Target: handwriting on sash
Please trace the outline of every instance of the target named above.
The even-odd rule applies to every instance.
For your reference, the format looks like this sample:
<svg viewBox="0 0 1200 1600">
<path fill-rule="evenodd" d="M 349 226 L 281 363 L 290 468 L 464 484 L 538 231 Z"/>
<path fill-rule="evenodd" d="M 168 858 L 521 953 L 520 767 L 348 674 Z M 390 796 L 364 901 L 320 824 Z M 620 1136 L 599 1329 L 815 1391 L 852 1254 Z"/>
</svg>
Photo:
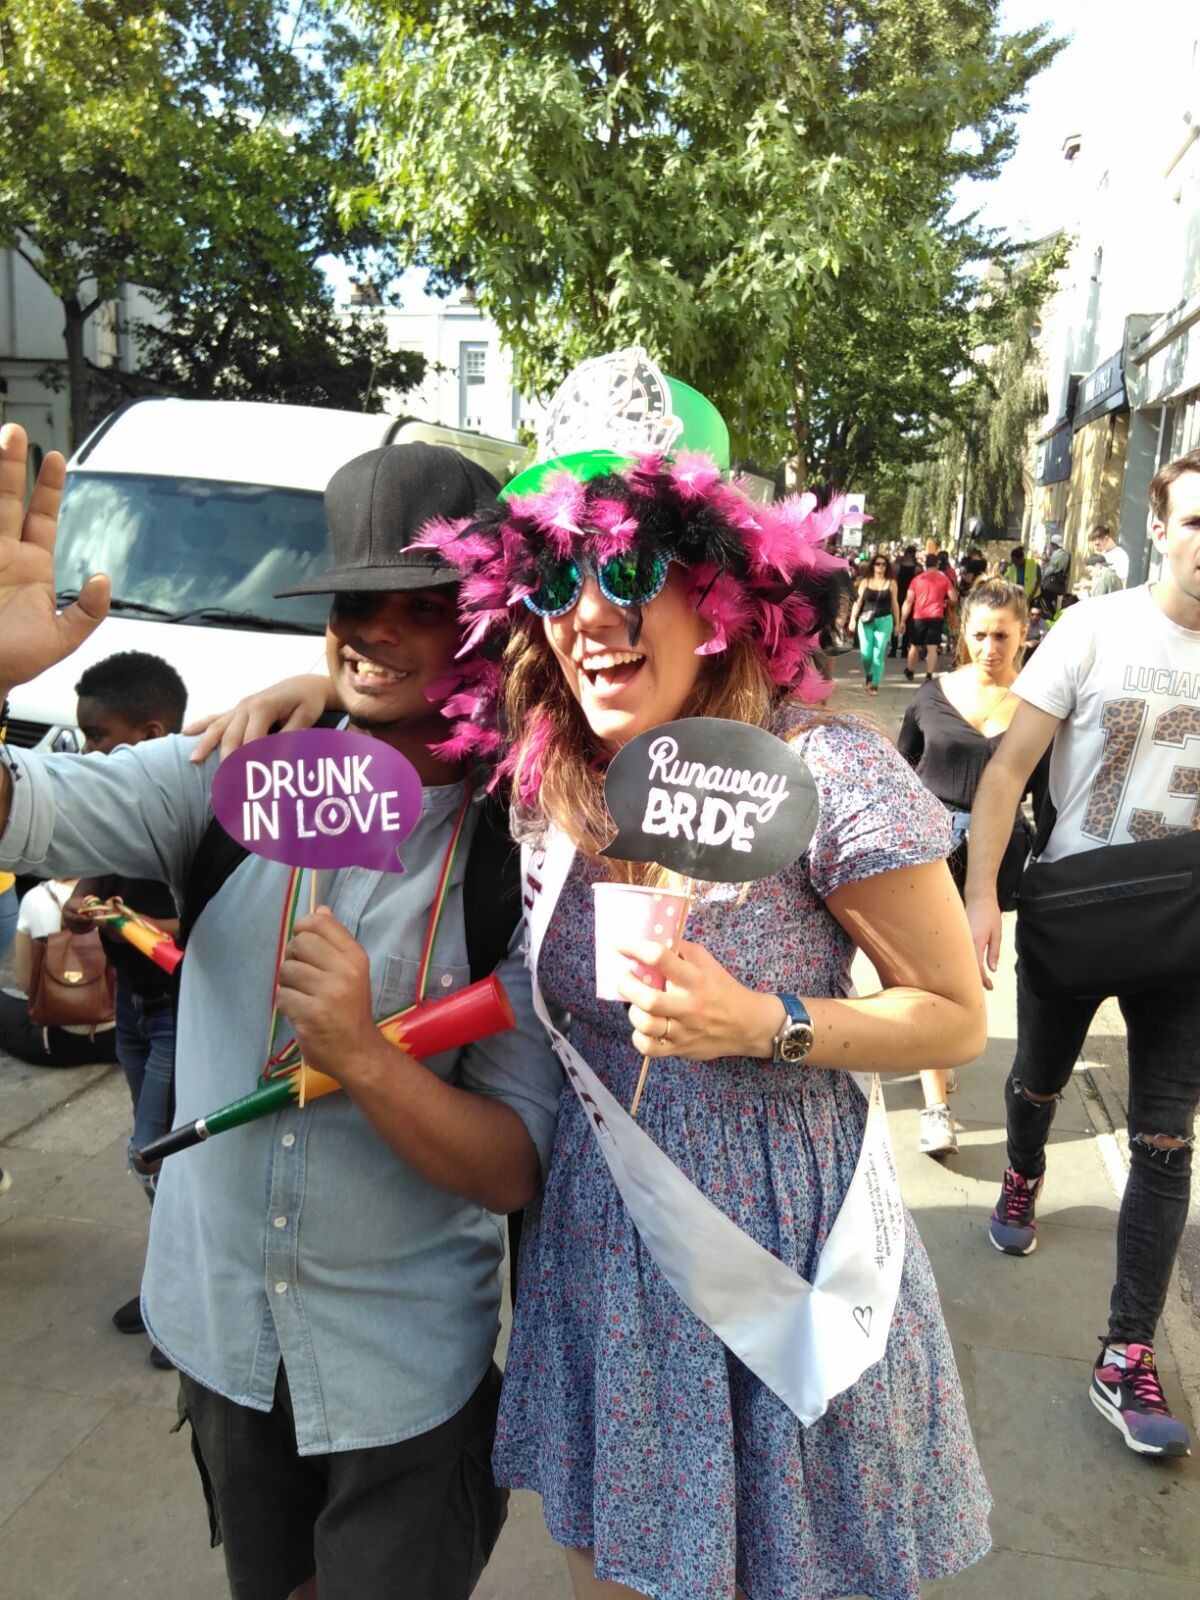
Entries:
<svg viewBox="0 0 1200 1600">
<path fill-rule="evenodd" d="M 889 1147 L 868 1158 L 864 1172 L 874 1234 L 870 1247 L 870 1253 L 878 1270 L 882 1270 L 896 1248 L 903 1249 L 904 1231 L 903 1212 L 898 1200 L 899 1191 L 895 1176 L 894 1161 Z"/>
</svg>

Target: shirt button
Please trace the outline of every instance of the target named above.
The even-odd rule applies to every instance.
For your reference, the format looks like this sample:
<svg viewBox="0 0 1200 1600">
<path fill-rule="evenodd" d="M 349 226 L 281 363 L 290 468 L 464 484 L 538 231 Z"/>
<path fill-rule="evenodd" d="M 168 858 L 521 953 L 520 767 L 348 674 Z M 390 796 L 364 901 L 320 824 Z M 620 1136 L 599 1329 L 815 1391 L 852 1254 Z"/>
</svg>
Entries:
<svg viewBox="0 0 1200 1600">
<path fill-rule="evenodd" d="M 278 1281 L 275 1286 L 275 1291 L 277 1294 L 282 1295 L 286 1293 L 288 1288 L 288 1285 L 286 1281 Z"/>
<path fill-rule="evenodd" d="M 282 1215 L 276 1217 L 274 1220 L 274 1227 L 277 1229 L 284 1229 L 287 1225 L 287 1217 Z"/>
<path fill-rule="evenodd" d="M 443 988 L 448 988 L 452 985 L 453 979 L 453 975 L 448 973 L 443 975 L 440 981 Z"/>
<path fill-rule="evenodd" d="M 289 1132 L 282 1137 L 282 1146 L 289 1149 L 293 1147 L 295 1143 L 295 1134 Z"/>
</svg>

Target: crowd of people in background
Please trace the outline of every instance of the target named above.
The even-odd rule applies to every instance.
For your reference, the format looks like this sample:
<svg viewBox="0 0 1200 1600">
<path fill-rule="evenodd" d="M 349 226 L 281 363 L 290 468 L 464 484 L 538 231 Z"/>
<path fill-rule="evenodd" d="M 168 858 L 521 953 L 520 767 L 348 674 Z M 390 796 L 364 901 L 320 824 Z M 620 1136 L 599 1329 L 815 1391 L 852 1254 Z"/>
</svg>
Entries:
<svg viewBox="0 0 1200 1600">
<path fill-rule="evenodd" d="M 1088 533 L 1083 573 L 1074 585 L 1070 584 L 1071 557 L 1058 530 L 1049 532 L 1040 559 L 1021 546 L 1008 547 L 990 557 L 974 544 L 956 562 L 947 548 L 930 539 L 921 553 L 915 544 L 872 543 L 865 552 L 844 551 L 854 595 L 849 623 L 861 653 L 864 690 L 872 697 L 878 694 L 885 658 L 906 657 L 905 677 L 914 683 L 922 665 L 926 681 L 933 676 L 940 656 L 959 659 L 961 615 L 968 596 L 981 583 L 996 579 L 1020 589 L 1025 598 L 1025 639 L 1018 666 L 1034 652 L 1061 613 L 1080 601 L 1123 590 L 1129 576 L 1129 557 L 1105 524 L 1095 524 Z"/>
</svg>

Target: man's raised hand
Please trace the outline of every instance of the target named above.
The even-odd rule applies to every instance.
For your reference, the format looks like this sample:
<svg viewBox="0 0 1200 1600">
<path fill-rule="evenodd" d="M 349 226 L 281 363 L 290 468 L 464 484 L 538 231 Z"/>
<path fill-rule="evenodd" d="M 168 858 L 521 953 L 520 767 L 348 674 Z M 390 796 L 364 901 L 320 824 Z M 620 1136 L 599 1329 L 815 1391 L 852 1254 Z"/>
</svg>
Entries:
<svg viewBox="0 0 1200 1600">
<path fill-rule="evenodd" d="M 0 430 L 0 690 L 28 680 L 70 655 L 101 623 L 108 612 L 110 588 L 107 576 L 91 576 L 74 603 L 58 614 L 55 601 L 54 542 L 65 474 L 63 455 L 52 451 L 44 458 L 29 504 L 25 507 L 27 439 L 23 428 L 11 423 Z"/>
</svg>

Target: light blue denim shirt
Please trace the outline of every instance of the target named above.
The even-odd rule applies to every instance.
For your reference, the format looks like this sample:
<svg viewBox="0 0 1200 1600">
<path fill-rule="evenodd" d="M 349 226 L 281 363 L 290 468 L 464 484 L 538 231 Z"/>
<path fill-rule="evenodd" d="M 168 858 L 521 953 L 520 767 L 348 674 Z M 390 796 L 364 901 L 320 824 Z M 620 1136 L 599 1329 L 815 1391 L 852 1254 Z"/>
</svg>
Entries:
<svg viewBox="0 0 1200 1600">
<path fill-rule="evenodd" d="M 334 1094 L 226 1132 L 164 1162 L 153 1212 L 143 1297 L 147 1327 L 180 1370 L 243 1406 L 269 1410 L 281 1356 L 292 1396 L 301 1455 L 389 1444 L 422 1433 L 454 1414 L 472 1393 L 490 1362 L 498 1329 L 503 1243 L 503 1220 L 419 1177 L 377 1134 L 345 1094 Z M 0 848 L 0 865 L 49 877 L 104 871 L 165 880 L 179 894 L 211 812 L 209 789 L 215 763 L 190 764 L 191 741 L 169 736 L 104 756 L 14 756 L 22 772 Z M 252 856 L 235 871 L 197 920 L 183 964 L 176 1065 L 177 1124 L 208 1114 L 254 1088 L 265 1057 L 276 951 L 289 868 Z M 435 890 L 463 790 L 456 784 L 424 789 L 421 821 L 401 848 L 404 874 L 380 874 L 355 867 L 320 876 L 320 897 L 369 953 L 377 1017 L 410 1003 Z M 533 1012 L 519 929 L 499 974 L 516 1011 L 517 1028 L 425 1062 L 438 1076 L 513 1107 L 547 1164 L 563 1075 Z M 477 806 L 468 817 L 432 962 L 429 997 L 450 993 L 470 981 L 460 892 Z"/>
</svg>

